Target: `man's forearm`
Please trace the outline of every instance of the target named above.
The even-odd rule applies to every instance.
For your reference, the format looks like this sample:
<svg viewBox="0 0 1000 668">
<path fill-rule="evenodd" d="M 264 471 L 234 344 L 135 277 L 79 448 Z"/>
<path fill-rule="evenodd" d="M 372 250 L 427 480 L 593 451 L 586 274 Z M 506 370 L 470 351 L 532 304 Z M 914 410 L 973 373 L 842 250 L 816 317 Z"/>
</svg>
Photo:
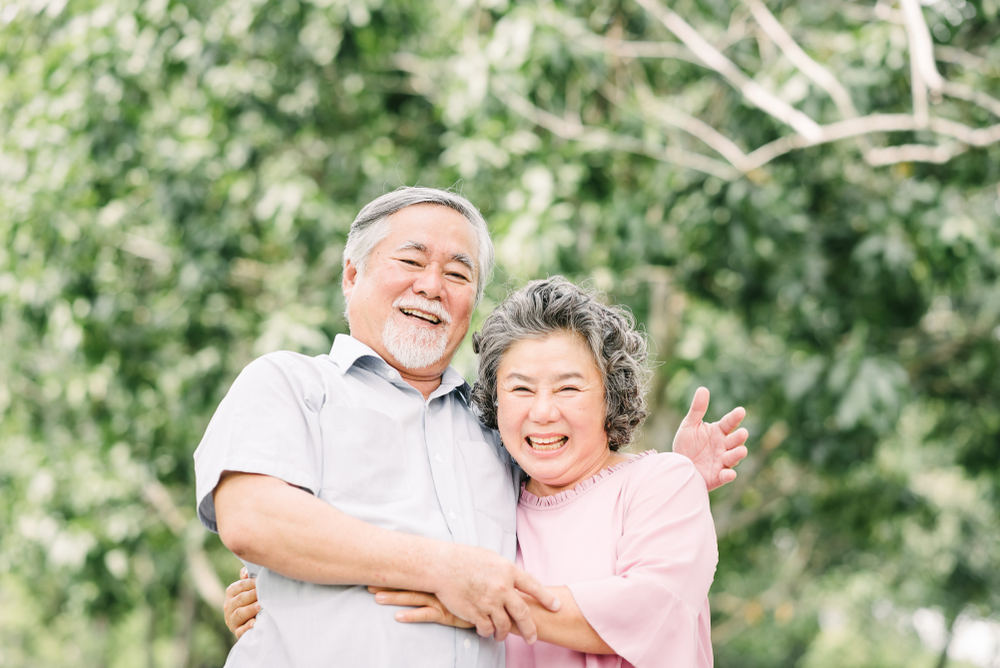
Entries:
<svg viewBox="0 0 1000 668">
<path fill-rule="evenodd" d="M 226 473 L 217 487 L 214 496 L 220 536 L 227 547 L 239 557 L 290 578 L 320 584 L 358 584 L 432 591 L 440 586 L 438 568 L 451 544 L 413 535 L 379 528 L 345 514 L 310 494 L 273 477 L 239 473 Z"/>
</svg>

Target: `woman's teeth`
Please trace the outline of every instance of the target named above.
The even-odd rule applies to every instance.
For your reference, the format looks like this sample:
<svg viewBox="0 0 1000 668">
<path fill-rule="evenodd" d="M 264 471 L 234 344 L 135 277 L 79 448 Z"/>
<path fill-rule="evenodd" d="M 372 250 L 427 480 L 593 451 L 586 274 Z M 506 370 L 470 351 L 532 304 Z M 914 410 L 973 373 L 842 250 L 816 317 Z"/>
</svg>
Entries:
<svg viewBox="0 0 1000 668">
<path fill-rule="evenodd" d="M 555 450 L 561 447 L 568 437 L 560 436 L 558 437 L 537 438 L 527 437 L 527 440 L 531 448 L 538 450 Z"/>
</svg>

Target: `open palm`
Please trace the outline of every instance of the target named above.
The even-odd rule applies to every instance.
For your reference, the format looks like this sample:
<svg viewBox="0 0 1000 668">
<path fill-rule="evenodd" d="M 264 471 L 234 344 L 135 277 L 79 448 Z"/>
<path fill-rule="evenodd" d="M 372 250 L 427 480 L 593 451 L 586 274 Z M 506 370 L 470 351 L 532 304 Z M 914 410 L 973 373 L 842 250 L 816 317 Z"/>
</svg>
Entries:
<svg viewBox="0 0 1000 668">
<path fill-rule="evenodd" d="M 672 451 L 690 458 L 705 480 L 709 491 L 719 487 L 737 478 L 733 467 L 749 454 L 745 444 L 749 435 L 747 429 L 738 427 L 747 414 L 743 407 L 735 408 L 716 422 L 706 423 L 703 419 L 708 410 L 710 394 L 707 388 L 699 387 L 696 391 L 689 411 L 676 432 Z"/>
</svg>

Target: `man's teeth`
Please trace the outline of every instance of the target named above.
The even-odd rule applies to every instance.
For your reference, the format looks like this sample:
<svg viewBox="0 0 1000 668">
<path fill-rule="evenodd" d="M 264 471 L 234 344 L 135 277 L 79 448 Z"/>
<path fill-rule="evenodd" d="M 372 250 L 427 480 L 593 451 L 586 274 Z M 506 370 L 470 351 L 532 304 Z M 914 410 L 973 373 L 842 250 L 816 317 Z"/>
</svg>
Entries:
<svg viewBox="0 0 1000 668">
<path fill-rule="evenodd" d="M 442 321 L 434 316 L 425 312 L 417 310 L 403 308 L 401 310 L 404 314 L 420 318 L 433 324 L 438 324 Z"/>
<path fill-rule="evenodd" d="M 538 438 L 528 437 L 527 440 L 532 448 L 538 450 L 554 450 L 560 448 L 566 440 L 566 436 L 554 437 Z"/>
</svg>

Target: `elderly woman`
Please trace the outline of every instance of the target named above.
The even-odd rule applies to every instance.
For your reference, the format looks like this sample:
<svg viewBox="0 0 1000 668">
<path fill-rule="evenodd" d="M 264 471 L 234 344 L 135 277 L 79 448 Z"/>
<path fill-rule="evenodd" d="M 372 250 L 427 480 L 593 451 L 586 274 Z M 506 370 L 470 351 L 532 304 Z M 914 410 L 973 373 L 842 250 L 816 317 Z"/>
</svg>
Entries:
<svg viewBox="0 0 1000 668">
<path fill-rule="evenodd" d="M 638 455 L 622 453 L 646 417 L 644 390 L 648 376 L 646 343 L 628 312 L 605 304 L 562 278 L 534 281 L 511 295 L 490 315 L 473 341 L 479 357 L 479 378 L 472 393 L 483 423 L 499 430 L 505 447 L 524 474 L 517 516 L 517 564 L 550 586 L 563 605 L 556 614 L 526 596 L 538 629 L 538 642 L 531 646 L 514 634 L 506 639 L 507 667 L 621 666 L 690 668 L 712 666 L 708 596 L 717 561 L 716 539 L 705 482 L 687 457 L 648 451 Z M 395 615 L 400 622 L 433 622 L 467 627 L 430 594 L 381 590 L 375 600 L 386 605 L 414 606 Z M 723 419 L 705 439 L 746 438 L 745 430 L 736 430 L 743 411 L 738 408 Z M 227 620 L 235 615 L 227 605 Z"/>
</svg>

